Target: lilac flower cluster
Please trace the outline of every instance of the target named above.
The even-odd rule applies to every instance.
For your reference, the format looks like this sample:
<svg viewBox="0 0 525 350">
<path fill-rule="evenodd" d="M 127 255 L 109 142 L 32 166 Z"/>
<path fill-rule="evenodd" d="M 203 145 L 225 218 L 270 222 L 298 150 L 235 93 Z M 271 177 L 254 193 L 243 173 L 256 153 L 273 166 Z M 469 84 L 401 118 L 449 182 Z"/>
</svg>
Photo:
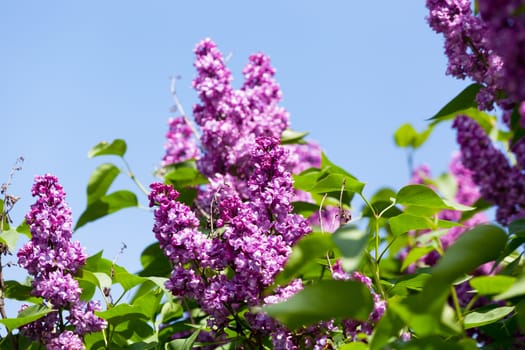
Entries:
<svg viewBox="0 0 525 350">
<path fill-rule="evenodd" d="M 176 201 L 178 194 L 172 187 L 160 184 L 153 184 L 150 196 L 150 205 L 156 205 L 154 231 L 163 251 L 173 264 L 173 271 L 167 286 L 174 294 L 198 300 L 204 310 L 212 316 L 212 325 L 216 327 L 224 327 L 228 316 L 241 307 L 259 305 L 263 300 L 263 290 L 272 283 L 276 274 L 281 271 L 290 252 L 291 245 L 311 230 L 304 219 L 292 213 L 291 199 L 293 194 L 290 174 L 283 165 L 288 155 L 286 151 L 278 145 L 278 140 L 270 137 L 258 137 L 251 153 L 253 172 L 247 182 L 251 201 L 245 201 L 225 183 L 215 194 L 218 217 L 209 233 L 202 233 L 199 229 L 199 221 L 189 207 Z M 235 271 L 234 276 L 226 277 L 226 271 Z"/>
<path fill-rule="evenodd" d="M 515 219 L 523 216 L 525 207 L 525 177 L 519 164 L 511 165 L 503 152 L 497 149 L 481 127 L 472 119 L 466 116 L 457 116 L 452 126 L 457 129 L 457 140 L 462 150 L 462 162 L 472 173 L 472 178 L 477 185 L 483 198 L 497 206 L 496 218 L 501 224 L 506 225 Z"/>
<path fill-rule="evenodd" d="M 477 96 L 479 106 L 483 109 L 491 109 L 496 99 L 496 95 L 499 88 L 498 84 L 503 64 L 501 58 L 492 51 L 487 40 L 487 24 L 479 17 L 473 14 L 470 0 L 427 0 L 426 3 L 429 13 L 427 20 L 431 28 L 438 33 L 442 33 L 445 38 L 445 53 L 449 59 L 447 71 L 448 74 L 460 79 L 468 77 L 485 86 Z"/>
<path fill-rule="evenodd" d="M 523 13 L 523 7 L 525 3 L 521 0 L 479 0 L 479 9 L 481 17 L 486 24 L 487 31 L 485 36 L 488 45 L 494 53 L 500 57 L 503 64 L 501 73 L 497 76 L 499 84 L 513 101 L 519 102 L 525 100 L 525 86 L 523 82 L 525 78 L 525 64 L 523 57 L 525 50 L 525 13 Z"/>
<path fill-rule="evenodd" d="M 192 159 L 197 159 L 199 156 L 199 150 L 195 140 L 193 137 L 192 130 L 184 117 L 179 117 L 177 118 L 170 118 L 168 122 L 169 124 L 169 130 L 166 134 L 167 140 L 164 147 L 166 152 L 162 160 L 162 167 Z"/>
<path fill-rule="evenodd" d="M 197 58 L 195 64 L 198 73 L 193 82 L 201 100 L 201 104 L 195 105 L 193 109 L 195 119 L 202 132 L 201 141 L 202 147 L 205 153 L 198 162 L 199 170 L 205 175 L 211 177 L 218 173 L 222 174 L 233 173 L 240 177 L 246 178 L 252 169 L 243 167 L 250 155 L 250 149 L 254 142 L 256 137 L 265 136 L 280 138 L 281 134 L 288 126 L 288 114 L 283 108 L 278 106 L 281 96 L 280 88 L 274 79 L 275 70 L 271 67 L 269 58 L 261 53 L 250 56 L 249 61 L 243 72 L 246 80 L 240 90 L 233 89 L 230 84 L 232 79 L 231 74 L 225 64 L 221 53 L 213 42 L 209 39 L 205 39 L 197 45 L 195 51 Z"/>
<path fill-rule="evenodd" d="M 65 201 L 65 194 L 56 177 L 49 175 L 37 176 L 31 194 L 39 197 L 25 217 L 33 238 L 18 251 L 18 262 L 20 266 L 26 269 L 33 278 L 32 284 L 33 288 L 32 292 L 34 296 L 43 298 L 51 307 L 57 309 L 42 318 L 23 327 L 22 331 L 28 336 L 45 344 L 48 349 L 64 348 L 59 344 L 68 344 L 68 349 L 83 349 L 82 338 L 85 334 L 102 330 L 106 326 L 106 322 L 95 315 L 94 311 L 99 310 L 98 304 L 94 302 L 87 303 L 80 301 L 81 290 L 73 275 L 85 264 L 86 256 L 78 241 L 71 241 L 72 235 L 72 227 L 71 212 Z M 68 310 L 67 320 L 72 329 L 64 329 L 59 319 L 63 310 Z"/>
</svg>

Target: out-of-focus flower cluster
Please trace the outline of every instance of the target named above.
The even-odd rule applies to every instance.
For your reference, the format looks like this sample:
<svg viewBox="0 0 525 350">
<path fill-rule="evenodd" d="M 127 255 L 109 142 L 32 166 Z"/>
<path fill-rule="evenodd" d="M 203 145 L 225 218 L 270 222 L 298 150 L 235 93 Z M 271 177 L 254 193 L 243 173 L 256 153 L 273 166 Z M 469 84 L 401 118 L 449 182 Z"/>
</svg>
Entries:
<svg viewBox="0 0 525 350">
<path fill-rule="evenodd" d="M 38 196 L 37 201 L 32 206 L 26 217 L 32 236 L 31 240 L 18 251 L 18 262 L 20 266 L 26 269 L 33 278 L 32 284 L 33 288 L 32 295 L 42 298 L 48 306 L 55 310 L 38 320 L 22 327 L 22 332 L 26 335 L 45 344 L 48 349 L 63 349 L 66 344 L 68 349 L 83 349 L 82 338 L 87 333 L 101 330 L 106 327 L 106 322 L 98 317 L 93 313 L 100 308 L 97 303 L 92 301 L 87 303 L 80 300 L 81 289 L 73 276 L 85 264 L 86 256 L 78 241 L 71 241 L 72 235 L 72 227 L 71 212 L 65 201 L 65 194 L 56 177 L 49 175 L 36 177 L 32 190 L 33 196 Z M 63 311 L 68 311 L 64 319 Z"/>
</svg>

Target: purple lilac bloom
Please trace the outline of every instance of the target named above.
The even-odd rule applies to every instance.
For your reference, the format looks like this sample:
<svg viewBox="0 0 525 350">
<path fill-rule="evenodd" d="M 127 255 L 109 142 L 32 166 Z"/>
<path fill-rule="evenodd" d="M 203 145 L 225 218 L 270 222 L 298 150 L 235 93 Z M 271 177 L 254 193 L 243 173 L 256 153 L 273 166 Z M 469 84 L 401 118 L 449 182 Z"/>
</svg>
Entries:
<svg viewBox="0 0 525 350">
<path fill-rule="evenodd" d="M 438 33 L 442 33 L 445 38 L 445 53 L 449 59 L 447 71 L 448 74 L 460 79 L 470 78 L 476 82 L 483 84 L 484 88 L 480 91 L 477 97 L 478 104 L 481 109 L 491 109 L 499 87 L 498 83 L 500 79 L 503 64 L 501 58 L 492 51 L 490 45 L 486 38 L 487 34 L 487 25 L 481 18 L 474 15 L 471 8 L 471 2 L 467 0 L 427 0 L 426 5 L 429 10 L 427 20 L 431 28 Z"/>
<path fill-rule="evenodd" d="M 512 100 L 516 102 L 525 100 L 525 84 L 523 84 L 525 77 L 525 62 L 523 58 L 525 51 L 525 15 L 522 10 L 522 7 L 525 3 L 523 0 L 479 0 L 479 8 L 481 17 L 486 24 L 487 32 L 485 33 L 487 44 L 501 59 L 503 63 L 501 74 L 498 77 L 498 82 Z"/>
<path fill-rule="evenodd" d="M 33 277 L 33 295 L 44 299 L 53 307 L 58 309 L 38 320 L 22 327 L 22 332 L 36 340 L 42 341 L 48 349 L 62 349 L 61 344 L 65 344 L 69 341 L 72 349 L 83 349 L 81 338 L 87 333 L 99 331 L 106 327 L 106 322 L 94 315 L 94 311 L 99 309 L 92 304 L 86 305 L 79 300 L 81 292 L 78 283 L 72 276 L 85 264 L 86 257 L 78 241 L 71 243 L 72 231 L 71 212 L 65 201 L 65 194 L 56 177 L 50 175 L 36 176 L 32 192 L 33 196 L 39 197 L 26 217 L 32 236 L 31 240 L 21 248 L 17 255 L 20 266 L 26 268 Z M 69 321 L 74 325 L 83 324 L 82 328 L 76 326 L 75 333 L 63 330 L 59 322 L 59 315 L 64 310 L 69 310 Z"/>
<path fill-rule="evenodd" d="M 278 104 L 281 98 L 280 89 L 274 79 L 275 70 L 271 67 L 269 58 L 262 54 L 250 55 L 249 63 L 244 70 L 245 82 L 241 90 L 234 90 L 230 84 L 232 79 L 230 71 L 226 68 L 222 55 L 215 44 L 209 39 L 205 39 L 197 45 L 195 50 L 196 58 L 195 65 L 198 74 L 192 84 L 199 94 L 201 103 L 193 107 L 195 119 L 202 131 L 201 144 L 205 152 L 198 164 L 200 171 L 208 177 L 212 177 L 217 173 L 223 174 L 234 173 L 241 178 L 247 178 L 252 169 L 243 167 L 249 164 L 250 150 L 255 141 L 255 137 L 264 136 L 279 138 L 288 125 L 288 114 Z"/>
<path fill-rule="evenodd" d="M 162 160 L 162 166 L 166 166 L 178 163 L 192 159 L 197 159 L 199 156 L 199 151 L 195 140 L 193 136 L 192 130 L 187 121 L 184 117 L 180 117 L 176 118 L 170 118 L 168 122 L 169 124 L 169 130 L 166 134 L 167 140 L 164 147 L 166 152 Z"/>
<path fill-rule="evenodd" d="M 174 265 L 170 279 L 166 285 L 174 294 L 196 299 L 205 311 L 212 316 L 212 324 L 219 327 L 224 327 L 231 312 L 226 305 L 230 305 L 235 310 L 242 305 L 255 306 L 263 302 L 263 291 L 272 284 L 276 274 L 281 271 L 291 250 L 291 245 L 311 230 L 305 220 L 292 213 L 291 199 L 293 195 L 291 177 L 285 166 L 288 154 L 278 143 L 278 139 L 267 137 L 258 137 L 251 153 L 251 159 L 253 171 L 247 181 L 250 201 L 245 201 L 234 191 L 230 191 L 230 186 L 210 186 L 218 191 L 211 196 L 215 201 L 216 210 L 209 211 L 219 216 L 214 220 L 214 228 L 206 235 L 201 232 L 198 219 L 188 206 L 177 201 L 178 192 L 168 185 L 158 184 L 151 184 L 150 205 L 158 207 L 154 210 L 155 222 L 153 230 L 165 254 Z M 228 279 L 222 271 L 228 267 L 236 273 Z M 214 229 L 220 229 L 222 233 L 217 235 Z M 203 272 L 208 271 L 205 279 Z"/>
<path fill-rule="evenodd" d="M 462 164 L 472 172 L 472 178 L 479 188 L 480 193 L 483 198 L 497 206 L 496 217 L 499 223 L 506 225 L 515 218 L 523 216 L 523 212 L 525 208 L 525 176 L 517 166 L 511 166 L 503 153 L 494 146 L 482 128 L 472 119 L 466 116 L 457 116 L 452 126 L 457 129 L 457 140 L 461 148 L 462 156 Z"/>
</svg>

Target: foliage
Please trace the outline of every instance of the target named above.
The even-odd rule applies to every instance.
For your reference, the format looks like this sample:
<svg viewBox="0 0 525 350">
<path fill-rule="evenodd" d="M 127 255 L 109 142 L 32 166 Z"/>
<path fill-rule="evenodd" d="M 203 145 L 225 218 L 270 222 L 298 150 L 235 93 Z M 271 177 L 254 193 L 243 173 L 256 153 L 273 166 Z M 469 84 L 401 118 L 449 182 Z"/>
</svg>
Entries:
<svg viewBox="0 0 525 350">
<path fill-rule="evenodd" d="M 32 194 L 39 197 L 23 221 L 15 227 L 9 213 L 17 198 L 8 193 L 12 173 L 3 188 L 0 203 L 0 253 L 14 252 L 20 234 L 31 239 L 16 255 L 31 277 L 26 281 L 5 281 L 0 273 L 0 322 L 8 334 L 0 342 L 0 349 L 82 349 L 140 349 L 243 348 L 376 350 L 381 349 L 523 349 L 525 326 L 525 274 L 522 254 L 525 241 L 525 126 L 524 90 L 515 78 L 525 71 L 510 49 L 497 44 L 501 34 L 522 49 L 525 23 L 521 6 L 512 13 L 501 13 L 487 1 L 475 1 L 475 12 L 467 2 L 427 2 L 429 24 L 436 32 L 444 34 L 449 74 L 474 81 L 435 114 L 421 133 L 406 123 L 393 133 L 396 146 L 409 150 L 408 160 L 412 169 L 412 153 L 422 146 L 438 124 L 453 121 L 461 151 L 452 158 L 449 171 L 434 178 L 425 166 L 414 167 L 411 180 L 400 189 L 382 188 L 367 197 L 365 183 L 329 160 L 316 144 L 305 139 L 308 133 L 291 130 L 286 112 L 280 105 L 281 93 L 268 57 L 262 54 L 251 55 L 243 72 L 245 81 L 239 90 L 231 87 L 231 75 L 217 46 L 207 38 L 195 47 L 197 76 L 193 83 L 201 102 L 193 108 L 194 123 L 185 115 L 170 120 L 164 157 L 155 173 L 159 180 L 148 189 L 135 178 L 126 159 L 127 144 L 121 139 L 94 145 L 87 157 L 116 157 L 126 170 L 111 162 L 100 164 L 92 173 L 86 189 L 86 208 L 76 223 L 76 229 L 118 211 L 139 206 L 140 201 L 149 201 L 155 241 L 145 248 L 140 258 L 142 270 L 134 274 L 98 252 L 88 257 L 71 238 L 70 214 L 55 176 L 37 177 Z M 128 174 L 143 194 L 126 189 L 110 191 L 117 176 Z M 3 305 L 13 299 L 25 303 L 16 318 L 6 318 Z M 496 104 L 503 112 L 502 122 L 486 112 Z M 493 208 L 496 212 L 496 224 L 487 218 Z M 104 308 L 94 302 L 99 296 L 104 302 Z"/>
</svg>

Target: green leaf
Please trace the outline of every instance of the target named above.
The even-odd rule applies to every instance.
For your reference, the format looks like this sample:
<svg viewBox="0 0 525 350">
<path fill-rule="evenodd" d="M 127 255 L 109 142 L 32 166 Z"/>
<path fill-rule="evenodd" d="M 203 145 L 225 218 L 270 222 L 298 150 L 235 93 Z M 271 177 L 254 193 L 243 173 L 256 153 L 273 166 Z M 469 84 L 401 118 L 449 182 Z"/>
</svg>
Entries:
<svg viewBox="0 0 525 350">
<path fill-rule="evenodd" d="M 313 266 L 317 266 L 316 258 L 321 257 L 325 257 L 328 252 L 335 248 L 334 242 L 332 239 L 332 234 L 327 233 L 313 232 L 300 239 L 292 248 L 292 252 L 289 257 L 282 272 L 277 275 L 276 283 L 281 284 L 285 284 L 294 278 L 300 275 Z"/>
<path fill-rule="evenodd" d="M 516 278 L 508 276 L 498 275 L 493 276 L 480 276 L 472 278 L 469 282 L 473 289 L 480 295 L 489 295 L 498 294 L 503 292 L 509 288 L 516 280 Z"/>
<path fill-rule="evenodd" d="M 405 148 L 409 147 L 415 149 L 419 148 L 426 140 L 432 131 L 432 127 L 427 128 L 424 132 L 419 133 L 415 130 L 411 124 L 407 123 L 400 126 L 394 135 L 394 140 L 397 146 L 400 147 Z"/>
<path fill-rule="evenodd" d="M 88 205 L 94 203 L 98 199 L 104 196 L 111 185 L 115 179 L 121 172 L 119 168 L 114 165 L 110 163 L 105 163 L 98 166 L 91 176 L 88 182 L 87 191 L 87 199 Z"/>
<path fill-rule="evenodd" d="M 464 319 L 464 328 L 467 329 L 479 327 L 496 322 L 506 316 L 514 310 L 514 306 L 505 306 L 501 307 L 489 306 L 489 307 L 477 309 L 467 314 Z"/>
<path fill-rule="evenodd" d="M 10 280 L 5 282 L 5 297 L 9 299 L 13 299 L 21 301 L 31 302 L 37 304 L 41 302 L 41 298 L 38 298 L 31 295 L 33 288 L 31 285 L 24 285 L 17 281 Z"/>
<path fill-rule="evenodd" d="M 479 225 L 461 235 L 454 244 L 450 246 L 432 270 L 432 275 L 425 286 L 423 293 L 428 300 L 439 299 L 439 295 L 448 291 L 449 286 L 458 278 L 473 271 L 474 269 L 483 264 L 496 259 L 503 250 L 505 246 L 507 238 L 506 234 L 501 228 L 491 225 Z"/>
<path fill-rule="evenodd" d="M 402 271 L 406 269 L 409 265 L 415 262 L 421 258 L 422 257 L 435 250 L 435 248 L 430 246 L 425 246 L 421 247 L 416 247 L 412 248 L 405 258 L 402 265 L 401 269 Z"/>
<path fill-rule="evenodd" d="M 368 289 L 364 284 L 354 281 L 328 280 L 322 280 L 317 283 L 307 286 L 284 302 L 264 306 L 262 310 L 281 322 L 290 329 L 294 329 L 321 321 L 337 318 L 343 318 L 360 320 L 364 321 L 368 319 L 370 313 L 373 307 L 373 301 L 370 293 Z"/>
<path fill-rule="evenodd" d="M 127 147 L 126 142 L 121 139 L 115 139 L 111 144 L 105 141 L 103 141 L 93 147 L 88 153 L 88 158 L 93 158 L 98 156 L 107 155 L 115 155 L 121 157 L 123 157 L 126 151 Z"/>
<path fill-rule="evenodd" d="M 342 174 L 331 174 L 319 180 L 312 188 L 311 187 L 308 191 L 316 193 L 339 192 L 343 190 L 357 193 L 361 193 L 364 188 L 365 184 L 359 181 L 352 177 L 347 176 Z"/>
<path fill-rule="evenodd" d="M 89 204 L 86 209 L 81 215 L 76 224 L 75 229 L 76 230 L 86 224 L 125 208 L 138 206 L 138 199 L 134 193 L 126 190 L 121 190 L 101 197 L 92 203 Z"/>
<path fill-rule="evenodd" d="M 398 128 L 394 135 L 394 139 L 397 146 L 402 147 L 413 147 L 414 141 L 417 135 L 417 132 L 410 123 L 406 123 L 404 124 Z"/>
<path fill-rule="evenodd" d="M 162 323 L 166 324 L 173 320 L 177 319 L 183 316 L 183 310 L 182 306 L 178 303 L 170 300 L 168 301 L 162 305 L 161 312 L 161 317 Z"/>
<path fill-rule="evenodd" d="M 525 237 L 525 218 L 520 218 L 522 219 L 515 220 L 510 223 L 508 227 L 509 234 L 511 235 L 515 235 L 519 237 Z"/>
<path fill-rule="evenodd" d="M 461 210 L 470 210 L 473 208 L 455 203 L 451 203 L 443 199 L 428 186 L 416 184 L 414 185 L 409 185 L 404 187 L 399 190 L 396 197 L 396 201 L 398 204 L 406 206 L 405 211 L 408 213 L 412 213 L 416 215 L 426 214 L 427 215 L 446 209 Z"/>
<path fill-rule="evenodd" d="M 418 339 L 414 339 L 407 342 L 399 345 L 394 349 L 413 350 L 478 350 L 478 348 L 475 341 L 471 339 L 462 339 L 458 341 L 454 339 L 443 339 L 437 336 L 429 336 Z"/>
<path fill-rule="evenodd" d="M 5 245 L 6 245 L 11 252 L 15 250 L 16 249 L 16 245 L 18 241 L 19 235 L 21 233 L 19 233 L 17 228 L 10 228 L 10 229 L 6 231 L 0 232 L 0 241 Z"/>
<path fill-rule="evenodd" d="M 421 273 L 414 275 L 409 275 L 396 282 L 394 286 L 389 291 L 390 294 L 396 294 L 398 290 L 404 288 L 416 291 L 421 291 L 424 285 L 431 275 L 427 273 Z"/>
<path fill-rule="evenodd" d="M 344 344 L 337 349 L 341 350 L 367 350 L 369 349 L 368 345 L 362 342 L 354 342 L 352 343 Z"/>
<path fill-rule="evenodd" d="M 289 129 L 285 129 L 287 130 L 284 130 L 281 136 L 281 144 L 292 144 L 299 143 L 303 138 L 309 134 L 308 132 L 302 132 L 294 131 Z"/>
<path fill-rule="evenodd" d="M 388 308 L 377 324 L 372 335 L 370 346 L 370 350 L 378 350 L 383 349 L 386 344 L 393 338 L 398 338 L 400 330 L 402 329 L 404 325 L 400 317 L 399 317 L 393 312 Z"/>
<path fill-rule="evenodd" d="M 18 314 L 17 318 L 12 318 L 0 319 L 0 323 L 4 324 L 10 331 L 37 320 L 55 310 L 42 305 L 32 305 L 23 310 Z"/>
<path fill-rule="evenodd" d="M 405 213 L 396 216 L 391 218 L 390 217 L 389 222 L 392 233 L 394 236 L 414 230 L 420 230 L 429 229 L 434 230 L 438 228 L 449 228 L 458 226 L 462 225 L 455 222 L 444 220 L 438 220 L 434 221 L 432 218 L 417 216 Z"/>
<path fill-rule="evenodd" d="M 126 269 L 121 266 L 115 265 L 114 267 L 113 280 L 118 283 L 122 286 L 124 291 L 127 291 L 136 286 L 147 280 L 144 278 L 128 272 Z"/>
<path fill-rule="evenodd" d="M 145 248 L 140 257 L 140 259 L 143 269 L 139 274 L 141 276 L 151 276 L 166 277 L 170 275 L 171 271 L 171 265 L 169 261 L 164 254 L 160 247 L 158 241 Z"/>
<path fill-rule="evenodd" d="M 344 225 L 339 228 L 332 234 L 332 238 L 336 246 L 338 247 L 342 254 L 341 260 L 343 269 L 347 272 L 354 271 L 358 266 L 361 260 L 363 254 L 368 244 L 369 236 L 367 232 L 358 229 L 352 225 Z"/>
<path fill-rule="evenodd" d="M 483 85 L 477 84 L 471 84 L 462 91 L 448 103 L 437 113 L 432 117 L 431 116 L 430 120 L 434 120 L 434 124 L 442 120 L 453 118 L 458 114 L 461 114 L 465 110 L 471 108 L 477 108 L 476 97 L 482 86 Z"/>
<path fill-rule="evenodd" d="M 503 300 L 523 295 L 525 294 L 525 274 L 522 274 L 510 287 L 503 292 L 495 296 L 494 299 L 495 301 Z"/>
<path fill-rule="evenodd" d="M 170 342 L 165 345 L 165 350 L 189 350 L 193 349 L 193 346 L 201 330 L 197 328 L 197 330 L 193 332 L 191 336 L 185 339 L 177 339 Z"/>
<path fill-rule="evenodd" d="M 103 311 L 95 311 L 96 315 L 102 318 L 115 325 L 119 323 L 132 317 L 139 318 L 148 319 L 148 315 L 143 309 L 143 308 L 137 305 L 132 305 L 123 303 L 117 305 L 110 309 Z"/>
</svg>

